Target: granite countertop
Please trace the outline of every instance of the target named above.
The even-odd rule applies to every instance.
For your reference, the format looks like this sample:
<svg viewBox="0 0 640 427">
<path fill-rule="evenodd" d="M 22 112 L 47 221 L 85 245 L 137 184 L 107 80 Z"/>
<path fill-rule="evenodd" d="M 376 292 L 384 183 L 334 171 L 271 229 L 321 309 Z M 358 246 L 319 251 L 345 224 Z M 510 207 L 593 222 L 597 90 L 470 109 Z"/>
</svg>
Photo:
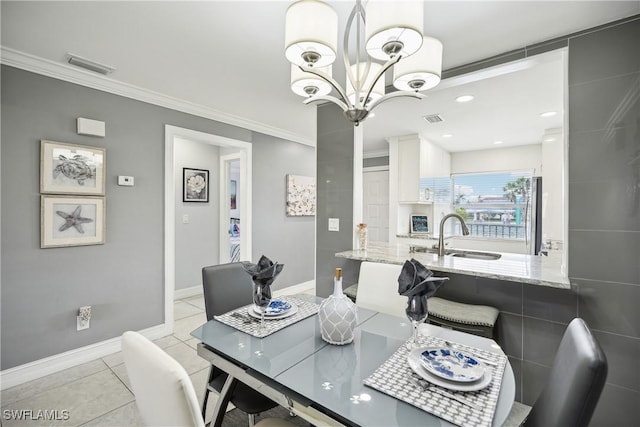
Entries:
<svg viewBox="0 0 640 427">
<path fill-rule="evenodd" d="M 518 282 L 564 289 L 570 289 L 569 279 L 563 271 L 562 258 L 559 254 L 546 257 L 509 253 L 501 253 L 501 257 L 496 260 L 482 260 L 448 256 L 440 258 L 437 254 L 425 253 L 410 253 L 410 246 L 405 244 L 390 244 L 378 242 L 370 242 L 366 250 L 354 250 L 335 253 L 336 257 L 365 261 L 396 264 L 403 264 L 407 259 L 414 258 L 430 269 L 442 272 L 448 272 Z"/>
</svg>

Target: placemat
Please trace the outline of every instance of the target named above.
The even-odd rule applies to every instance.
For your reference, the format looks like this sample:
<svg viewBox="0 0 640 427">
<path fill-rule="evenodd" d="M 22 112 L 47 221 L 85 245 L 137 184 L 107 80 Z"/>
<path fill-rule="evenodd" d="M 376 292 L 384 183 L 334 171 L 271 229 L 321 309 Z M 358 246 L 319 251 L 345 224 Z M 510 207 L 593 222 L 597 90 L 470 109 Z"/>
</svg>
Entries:
<svg viewBox="0 0 640 427">
<path fill-rule="evenodd" d="M 427 381 L 420 379 L 416 385 L 416 379 L 421 378 L 414 373 L 407 361 L 409 351 L 404 344 L 371 375 L 364 380 L 364 384 L 400 400 L 404 401 L 454 424 L 461 426 L 469 426 L 490 427 L 495 413 L 503 375 L 507 359 L 505 355 L 490 352 L 456 343 L 456 350 L 468 353 L 496 363 L 496 367 L 485 363 L 487 368 L 486 372 L 492 375 L 492 381 L 487 387 L 481 390 L 472 392 L 461 392 L 437 387 L 450 393 L 464 398 L 480 406 L 481 410 L 477 410 L 455 400 L 433 391 L 428 390 L 421 386 L 431 386 Z M 435 337 L 425 336 L 420 336 L 418 342 L 420 346 L 429 347 L 446 347 L 444 340 Z"/>
<path fill-rule="evenodd" d="M 215 319 L 248 334 L 258 338 L 263 338 L 279 330 L 315 314 L 319 311 L 319 304 L 312 302 L 305 301 L 291 297 L 278 297 L 277 300 L 284 301 L 294 304 L 298 307 L 298 311 L 292 316 L 280 319 L 270 319 L 265 316 L 264 326 L 261 331 L 260 324 L 260 319 L 253 318 L 248 314 L 248 310 L 253 308 L 253 304 L 248 305 L 218 316 L 214 316 Z"/>
</svg>

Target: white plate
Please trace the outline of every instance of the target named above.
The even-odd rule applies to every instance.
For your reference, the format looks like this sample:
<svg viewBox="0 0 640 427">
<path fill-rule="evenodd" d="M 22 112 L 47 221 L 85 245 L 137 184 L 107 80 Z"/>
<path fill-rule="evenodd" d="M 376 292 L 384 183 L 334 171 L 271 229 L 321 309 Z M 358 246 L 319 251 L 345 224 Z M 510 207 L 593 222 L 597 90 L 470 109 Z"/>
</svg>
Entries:
<svg viewBox="0 0 640 427">
<path fill-rule="evenodd" d="M 409 354 L 407 358 L 410 368 L 419 376 L 430 383 L 450 390 L 459 391 L 477 391 L 485 388 L 492 383 L 492 377 L 488 371 L 485 374 L 478 382 L 466 383 L 452 382 L 433 375 L 422 366 L 421 359 L 421 353 L 426 350 L 427 347 L 412 350 Z"/>
<path fill-rule="evenodd" d="M 287 311 L 281 314 L 272 316 L 265 316 L 265 320 L 276 320 L 286 318 L 292 316 L 297 313 L 298 309 L 297 305 L 291 302 L 291 308 Z M 252 317 L 259 319 L 261 318 L 261 314 L 255 310 L 256 305 L 252 305 L 246 312 Z"/>
<path fill-rule="evenodd" d="M 443 348 L 435 347 L 425 349 L 421 354 L 421 361 L 423 366 L 432 374 L 453 382 L 474 382 L 480 380 L 483 376 L 485 372 L 485 368 L 483 364 L 467 353 L 449 348 Z"/>
<path fill-rule="evenodd" d="M 268 306 L 265 311 L 265 317 L 270 317 L 277 316 L 283 314 L 287 312 L 292 308 L 292 304 L 287 301 L 281 300 L 277 300 L 273 299 Z M 254 304 L 253 309 L 256 313 L 261 314 L 260 308 Z"/>
</svg>

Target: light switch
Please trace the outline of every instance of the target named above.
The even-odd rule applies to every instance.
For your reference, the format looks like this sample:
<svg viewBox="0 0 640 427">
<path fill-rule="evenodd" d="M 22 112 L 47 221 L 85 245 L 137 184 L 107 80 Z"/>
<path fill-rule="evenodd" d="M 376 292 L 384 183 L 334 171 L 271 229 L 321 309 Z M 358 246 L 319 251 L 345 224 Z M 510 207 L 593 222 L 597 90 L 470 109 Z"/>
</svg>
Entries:
<svg viewBox="0 0 640 427">
<path fill-rule="evenodd" d="M 328 231 L 339 231 L 339 218 L 329 218 L 328 221 Z"/>
<path fill-rule="evenodd" d="M 182 218 L 183 225 L 184 224 L 188 224 L 190 221 L 189 215 L 188 214 L 184 214 Z"/>
</svg>

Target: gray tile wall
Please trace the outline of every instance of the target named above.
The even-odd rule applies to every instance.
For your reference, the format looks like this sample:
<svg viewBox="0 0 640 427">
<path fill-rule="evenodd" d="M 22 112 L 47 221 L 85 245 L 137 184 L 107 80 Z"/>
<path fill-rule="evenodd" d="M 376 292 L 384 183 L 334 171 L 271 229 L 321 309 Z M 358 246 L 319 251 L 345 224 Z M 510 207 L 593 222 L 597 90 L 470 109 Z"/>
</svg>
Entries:
<svg viewBox="0 0 640 427">
<path fill-rule="evenodd" d="M 343 285 L 354 283 L 357 270 L 351 261 L 335 257 L 335 253 L 351 249 L 354 229 L 353 218 L 353 145 L 354 133 L 352 124 L 344 118 L 340 109 L 332 104 L 324 104 L 317 108 L 317 203 L 316 226 L 316 294 L 323 297 L 329 296 L 333 289 L 333 276 L 336 267 L 343 267 Z M 340 218 L 340 232 L 328 232 L 328 218 Z"/>
<path fill-rule="evenodd" d="M 609 362 L 609 376 L 591 425 L 606 426 L 637 426 L 640 416 L 640 239 L 640 17 L 630 22 L 569 38 L 569 274 L 571 282 L 577 293 L 577 314 L 586 321 L 603 347 Z M 532 389 L 524 379 L 524 389 Z"/>
</svg>

